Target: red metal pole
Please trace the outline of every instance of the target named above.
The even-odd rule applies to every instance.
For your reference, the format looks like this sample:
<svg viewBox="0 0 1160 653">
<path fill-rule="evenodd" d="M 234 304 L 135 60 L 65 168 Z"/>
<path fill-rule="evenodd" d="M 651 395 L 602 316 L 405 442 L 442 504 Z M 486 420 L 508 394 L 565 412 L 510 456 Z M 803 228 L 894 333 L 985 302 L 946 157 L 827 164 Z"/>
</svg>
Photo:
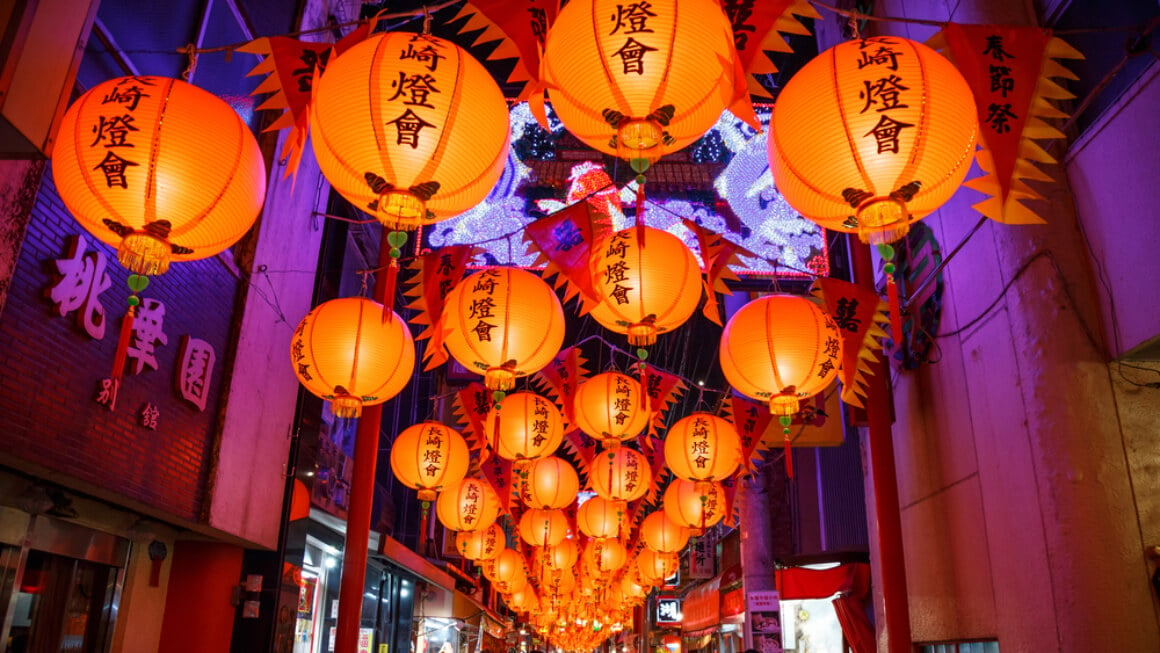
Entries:
<svg viewBox="0 0 1160 653">
<path fill-rule="evenodd" d="M 876 517 L 871 525 L 871 535 L 877 543 L 881 570 L 879 582 L 883 604 L 884 625 L 890 653 L 908 653 L 912 650 L 906 577 L 899 497 L 892 436 L 890 399 L 887 390 L 889 368 L 882 360 L 870 366 L 874 374 L 868 376 L 866 409 L 868 424 L 868 454 L 871 471 L 873 497 Z M 874 289 L 874 276 L 870 248 L 860 243 L 856 236 L 848 236 L 854 280 L 861 286 Z"/>
<path fill-rule="evenodd" d="M 369 537 L 373 503 L 381 423 L 382 409 L 380 405 L 364 406 L 357 426 L 348 512 L 346 539 L 339 592 L 339 608 L 337 617 L 335 653 L 357 653 L 368 555 Z M 381 269 L 390 264 L 390 245 L 387 240 L 388 229 L 384 229 L 380 247 L 379 265 Z M 380 272 L 375 278 L 374 299 L 383 304 L 387 283 L 387 274 Z"/>
</svg>

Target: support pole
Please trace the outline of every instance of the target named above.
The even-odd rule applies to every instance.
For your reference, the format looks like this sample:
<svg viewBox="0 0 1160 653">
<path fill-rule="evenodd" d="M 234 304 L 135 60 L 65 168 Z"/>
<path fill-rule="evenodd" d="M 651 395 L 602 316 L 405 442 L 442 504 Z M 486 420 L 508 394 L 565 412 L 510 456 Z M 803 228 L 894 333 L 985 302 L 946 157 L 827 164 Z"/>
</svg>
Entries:
<svg viewBox="0 0 1160 653">
<path fill-rule="evenodd" d="M 345 546 L 339 592 L 339 608 L 337 617 L 335 653 L 357 653 L 368 555 L 369 538 L 381 426 L 382 404 L 371 406 L 364 406 L 357 426 Z M 381 273 L 376 275 L 373 298 L 384 305 L 394 297 L 386 299 L 387 274 Z M 382 271 L 392 261 L 389 252 L 391 247 L 386 238 L 388 230 L 384 228 L 380 247 L 379 266 Z"/>
<path fill-rule="evenodd" d="M 892 436 L 890 400 L 887 389 L 889 366 L 881 359 L 871 365 L 872 375 L 867 376 L 867 391 L 866 410 L 869 429 L 868 449 L 875 517 L 870 525 L 871 537 L 877 546 L 881 572 L 876 580 L 879 587 L 882 605 L 875 613 L 883 615 L 884 624 L 880 624 L 879 633 L 886 632 L 888 653 L 909 653 L 912 649 L 899 497 Z M 854 281 L 865 288 L 874 289 L 874 276 L 870 249 L 854 236 L 848 236 Z"/>
</svg>

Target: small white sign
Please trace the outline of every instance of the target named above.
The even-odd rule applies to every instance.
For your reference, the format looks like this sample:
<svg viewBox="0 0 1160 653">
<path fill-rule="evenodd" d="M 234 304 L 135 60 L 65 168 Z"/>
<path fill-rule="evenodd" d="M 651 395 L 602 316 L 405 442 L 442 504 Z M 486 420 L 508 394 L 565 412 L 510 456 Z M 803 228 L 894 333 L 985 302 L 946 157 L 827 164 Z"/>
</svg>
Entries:
<svg viewBox="0 0 1160 653">
<path fill-rule="evenodd" d="M 750 612 L 776 612 L 780 610 L 779 598 L 778 591 L 752 591 L 748 592 L 748 608 Z"/>
</svg>

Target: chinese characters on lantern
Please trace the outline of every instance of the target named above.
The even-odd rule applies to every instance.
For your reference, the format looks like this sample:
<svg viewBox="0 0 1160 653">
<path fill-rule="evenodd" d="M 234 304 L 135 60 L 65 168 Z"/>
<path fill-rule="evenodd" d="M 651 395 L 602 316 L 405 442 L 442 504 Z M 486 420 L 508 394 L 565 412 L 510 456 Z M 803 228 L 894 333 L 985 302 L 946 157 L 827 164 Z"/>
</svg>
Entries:
<svg viewBox="0 0 1160 653">
<path fill-rule="evenodd" d="M 134 141 L 140 130 L 135 124 L 134 113 L 142 97 L 151 97 L 146 92 L 148 88 L 156 85 L 149 78 L 125 77 L 101 101 L 101 106 L 108 105 L 106 113 L 102 112 L 97 117 L 97 123 L 92 125 L 90 131 L 95 136 L 89 148 L 105 148 L 104 158 L 92 169 L 102 171 L 108 188 L 128 188 L 128 168 L 140 166 L 138 162 L 132 160 L 133 156 Z"/>
<path fill-rule="evenodd" d="M 478 516 L 479 512 L 479 505 L 482 498 L 481 486 L 477 483 L 468 483 L 462 497 L 461 510 L 461 516 L 463 523 L 470 526 L 474 523 Z"/>
<path fill-rule="evenodd" d="M 614 418 L 617 425 L 623 425 L 629 417 L 629 411 L 634 410 L 631 400 L 631 387 L 628 379 L 618 374 L 615 378 L 615 384 L 613 402 Z"/>
<path fill-rule="evenodd" d="M 623 34 L 626 38 L 622 46 L 613 53 L 611 58 L 619 58 L 624 75 L 633 74 L 644 75 L 645 55 L 658 49 L 638 40 L 634 36 L 651 34 L 655 31 L 648 27 L 648 19 L 656 16 L 649 1 L 617 5 L 617 13 L 610 17 L 613 25 L 610 35 Z"/>
<path fill-rule="evenodd" d="M 445 463 L 443 447 L 444 440 L 442 428 L 438 426 L 430 426 L 427 430 L 423 443 L 421 468 L 428 477 L 435 477 Z"/>
<path fill-rule="evenodd" d="M 491 310 L 494 306 L 493 294 L 499 282 L 500 273 L 496 270 L 489 268 L 481 273 L 471 289 L 471 312 L 468 319 L 475 319 L 476 323 L 472 330 L 479 342 L 491 342 L 491 330 L 498 326 L 485 320 L 493 317 Z"/>
<path fill-rule="evenodd" d="M 1000 134 L 1008 133 L 1011 129 L 1009 122 L 1018 119 L 1018 115 L 1014 113 L 1010 102 L 1003 102 L 1007 95 L 1015 90 L 1015 83 L 1010 66 L 1002 63 L 1015 57 L 1005 51 L 1003 45 L 1003 37 L 999 35 L 992 35 L 987 37 L 987 43 L 982 56 L 990 56 L 993 63 L 989 65 L 990 89 L 992 100 L 988 105 L 985 121 L 990 128 Z"/>
<path fill-rule="evenodd" d="M 408 74 L 404 71 L 398 71 L 398 78 L 390 82 L 395 93 L 386 101 L 401 105 L 402 113 L 392 120 L 387 121 L 385 125 L 395 125 L 396 145 L 407 146 L 416 149 L 420 147 L 423 129 L 429 128 L 438 129 L 438 125 L 427 120 L 415 110 L 434 110 L 435 106 L 429 101 L 432 94 L 441 94 L 435 74 L 440 60 L 447 57 L 441 51 L 445 46 L 436 39 L 425 35 L 414 35 L 399 56 L 400 61 L 413 60 L 424 65 L 428 72 Z M 432 117 L 430 113 L 425 112 L 428 117 Z"/>
<path fill-rule="evenodd" d="M 628 281 L 626 274 L 632 270 L 628 262 L 629 233 L 626 229 L 614 234 L 611 238 L 606 255 L 611 261 L 606 268 L 604 276 L 604 284 L 613 288 L 606 294 L 615 300 L 618 305 L 629 304 L 628 292 L 635 288 L 623 284 Z"/>
<path fill-rule="evenodd" d="M 537 396 L 533 402 L 533 417 L 531 430 L 534 434 L 532 439 L 534 446 L 538 447 L 542 446 L 547 437 L 549 426 L 549 413 L 547 401 L 542 398 Z"/>
<path fill-rule="evenodd" d="M 712 453 L 709 439 L 708 422 L 704 417 L 698 417 L 694 419 L 690 444 L 690 452 L 693 457 L 693 462 L 701 469 L 705 468 L 706 463 L 710 460 L 709 454 Z"/>
<path fill-rule="evenodd" d="M 904 54 L 893 48 L 898 43 L 887 38 L 860 41 L 858 68 L 866 77 L 862 80 L 862 90 L 858 92 L 862 107 L 859 113 L 873 111 L 881 115 L 877 124 L 863 136 L 875 138 L 877 154 L 892 153 L 899 153 L 899 140 L 902 130 L 914 127 L 913 124 L 901 122 L 890 116 L 890 110 L 908 108 L 907 99 L 903 96 L 910 88 L 897 73 L 899 57 Z"/>
<path fill-rule="evenodd" d="M 626 494 L 631 494 L 639 484 L 640 480 L 640 471 L 639 458 L 636 456 L 628 456 L 624 458 L 624 468 L 623 472 L 624 490 Z"/>
</svg>

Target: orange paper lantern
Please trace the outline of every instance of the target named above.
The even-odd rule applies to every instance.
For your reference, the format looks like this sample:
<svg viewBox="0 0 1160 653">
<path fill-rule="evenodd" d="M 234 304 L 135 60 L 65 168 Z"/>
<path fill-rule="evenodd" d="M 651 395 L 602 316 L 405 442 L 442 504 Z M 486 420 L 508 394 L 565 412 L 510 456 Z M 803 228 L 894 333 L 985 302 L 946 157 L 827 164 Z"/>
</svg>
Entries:
<svg viewBox="0 0 1160 653">
<path fill-rule="evenodd" d="M 564 435 L 563 418 L 555 403 L 532 392 L 520 391 L 506 396 L 500 404 L 492 408 L 483 424 L 490 442 L 499 456 L 509 460 L 534 460 L 553 453 L 562 442 Z M 494 432 L 498 421 L 499 432 Z"/>
<path fill-rule="evenodd" d="M 520 488 L 523 501 L 528 507 L 547 510 L 560 509 L 570 505 L 576 498 L 579 487 L 578 472 L 566 461 L 553 455 L 531 462 L 525 468 Z"/>
<path fill-rule="evenodd" d="M 589 499 L 581 504 L 577 512 L 577 525 L 579 530 L 586 535 L 593 538 L 604 538 L 617 537 L 620 531 L 622 522 L 625 517 L 626 505 L 623 501 L 612 501 L 597 496 Z"/>
<path fill-rule="evenodd" d="M 724 490 L 718 482 L 695 482 L 677 478 L 673 480 L 665 491 L 662 501 L 665 514 L 676 524 L 700 532 L 716 524 L 724 518 L 726 501 Z"/>
<path fill-rule="evenodd" d="M 639 383 L 630 376 L 616 372 L 605 372 L 591 377 L 578 386 L 573 398 L 573 412 L 576 426 L 592 438 L 614 445 L 637 436 L 647 425 L 649 417 L 644 394 Z"/>
<path fill-rule="evenodd" d="M 390 464 L 395 477 L 409 488 L 417 490 L 420 501 L 432 501 L 443 487 L 462 481 L 467 472 L 469 457 L 469 449 L 465 440 L 459 432 L 438 422 L 428 421 L 407 428 L 397 435 L 391 447 Z"/>
<path fill-rule="evenodd" d="M 500 525 L 493 523 L 484 529 L 471 531 L 461 531 L 456 534 L 456 545 L 462 556 L 467 559 L 481 561 L 493 559 L 504 549 L 506 541 L 505 534 Z"/>
<path fill-rule="evenodd" d="M 619 447 L 613 450 L 605 451 L 598 455 L 591 465 L 590 478 L 592 487 L 598 496 L 610 501 L 631 501 L 641 498 L 649 488 L 651 471 L 647 458 L 639 452 L 628 447 Z"/>
<path fill-rule="evenodd" d="M 392 229 L 412 229 L 460 214 L 482 201 L 497 182 L 506 162 L 510 130 L 507 103 L 490 73 L 466 51 L 451 42 L 428 35 L 400 32 L 374 34 L 331 61 L 316 83 L 312 103 L 311 141 L 322 173 L 342 196 Z"/>
<path fill-rule="evenodd" d="M 643 577 L 660 581 L 673 575 L 679 567 L 679 557 L 674 553 L 660 553 L 647 548 L 640 551 L 637 558 L 637 567 Z"/>
<path fill-rule="evenodd" d="M 688 529 L 670 519 L 663 510 L 657 510 L 646 516 L 640 526 L 640 538 L 648 548 L 661 553 L 677 553 L 688 543 L 689 535 Z"/>
<path fill-rule="evenodd" d="M 937 209 L 956 191 L 972 162 L 978 130 L 976 110 L 971 90 L 961 74 L 945 57 L 916 41 L 890 36 L 846 41 L 818 55 L 793 76 L 779 95 L 773 110 L 768 141 L 771 171 L 777 188 L 796 211 L 828 229 L 858 233 L 863 242 L 876 243 L 893 242 L 906 234 L 910 223 Z"/>
<path fill-rule="evenodd" d="M 713 126 L 733 97 L 736 54 L 729 20 L 716 2 L 665 0 L 629 4 L 608 0 L 569 2 L 561 10 L 547 35 L 540 74 L 548 88 L 552 107 L 569 132 L 594 149 L 624 158 L 652 160 L 689 145 Z"/>
<path fill-rule="evenodd" d="M 515 268 L 487 268 L 462 279 L 447 296 L 441 319 L 445 333 L 444 343 L 452 356 L 467 369 L 484 375 L 485 386 L 493 390 L 507 390 L 513 388 L 515 379 L 538 371 L 551 362 L 563 343 L 565 328 L 563 311 L 559 300 L 552 288 L 537 275 Z"/>
<path fill-rule="evenodd" d="M 841 358 L 841 339 L 837 326 L 825 312 L 810 300 L 794 295 L 771 295 L 758 298 L 739 309 L 725 326 L 720 343 L 719 360 L 725 377 L 738 392 L 753 398 L 768 400 L 771 413 L 789 417 L 798 411 L 800 400 L 814 395 L 825 389 L 836 377 Z"/>
<path fill-rule="evenodd" d="M 526 511 L 521 517 L 519 523 L 519 532 L 524 541 L 535 546 L 555 546 L 564 540 L 569 530 L 568 521 L 561 510 L 544 510 L 533 508 Z"/>
<path fill-rule="evenodd" d="M 578 559 L 579 549 L 577 542 L 573 539 L 566 538 L 559 543 L 545 548 L 543 560 L 545 566 L 550 569 L 557 570 L 571 568 Z"/>
<path fill-rule="evenodd" d="M 505 547 L 494 558 L 485 561 L 479 565 L 484 577 L 493 582 L 498 582 L 514 578 L 525 566 L 524 558 L 517 551 Z"/>
<path fill-rule="evenodd" d="M 249 127 L 227 103 L 208 92 L 179 80 L 148 76 L 110 79 L 90 89 L 71 106 L 61 121 L 53 153 L 53 177 L 63 203 L 88 232 L 118 249 L 118 260 L 134 274 L 163 274 L 171 261 L 197 260 L 213 256 L 228 248 L 250 229 L 264 202 L 266 185 L 264 161 Z"/>
<path fill-rule="evenodd" d="M 291 362 L 299 381 L 312 394 L 331 401 L 334 414 L 340 417 L 358 417 L 362 406 L 382 403 L 398 394 L 408 382 L 414 369 L 415 355 L 413 339 L 405 321 L 392 311 L 390 320 L 383 321 L 383 305 L 361 297 L 333 299 L 317 306 L 303 318 L 294 333 L 291 344 Z"/>
<path fill-rule="evenodd" d="M 436 503 L 436 514 L 439 520 L 446 528 L 457 531 L 476 531 L 486 529 L 495 523 L 500 507 L 500 498 L 488 482 L 477 478 L 467 477 L 457 483 L 450 484 L 441 492 Z"/>
<path fill-rule="evenodd" d="M 668 430 L 664 442 L 664 453 L 667 466 L 677 477 L 694 481 L 718 481 L 728 478 L 736 469 L 740 461 L 741 453 L 740 437 L 731 422 L 709 413 L 697 412 L 680 419 Z"/>
<path fill-rule="evenodd" d="M 591 268 L 593 284 L 600 302 L 592 308 L 591 315 L 600 324 L 611 331 L 626 334 L 629 343 L 638 346 L 655 344 L 658 334 L 672 331 L 686 322 L 696 309 L 702 295 L 701 268 L 693 254 L 679 238 L 663 230 L 645 227 L 643 241 L 640 228 L 633 227 L 616 232 L 595 246 Z"/>
<path fill-rule="evenodd" d="M 584 555 L 585 564 L 596 574 L 603 575 L 617 571 L 622 568 L 627 561 L 628 555 L 626 548 L 620 541 L 614 538 L 590 540 L 585 548 Z"/>
</svg>

